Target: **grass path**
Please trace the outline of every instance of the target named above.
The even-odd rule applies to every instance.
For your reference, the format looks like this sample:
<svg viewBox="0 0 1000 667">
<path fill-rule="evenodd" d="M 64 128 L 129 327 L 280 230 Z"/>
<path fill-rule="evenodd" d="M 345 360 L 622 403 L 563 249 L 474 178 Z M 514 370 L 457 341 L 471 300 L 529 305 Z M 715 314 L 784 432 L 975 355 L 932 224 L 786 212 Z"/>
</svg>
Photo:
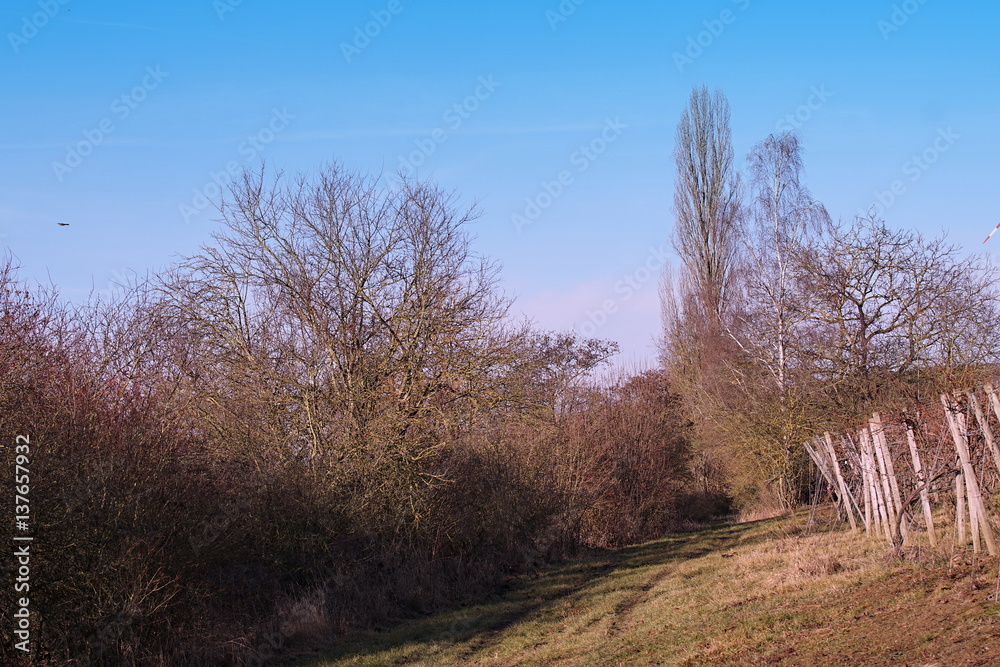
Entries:
<svg viewBox="0 0 1000 667">
<path fill-rule="evenodd" d="M 974 567 L 962 552 L 953 557 L 924 550 L 917 563 L 886 559 L 884 544 L 840 531 L 805 531 L 802 517 L 711 527 L 572 562 L 517 581 L 508 593 L 473 607 L 404 623 L 388 631 L 354 637 L 297 664 L 312 667 L 359 665 L 567 665 L 904 665 L 946 667 L 953 665 L 1000 665 L 1000 604 L 996 604 L 997 560 L 977 559 Z"/>
</svg>

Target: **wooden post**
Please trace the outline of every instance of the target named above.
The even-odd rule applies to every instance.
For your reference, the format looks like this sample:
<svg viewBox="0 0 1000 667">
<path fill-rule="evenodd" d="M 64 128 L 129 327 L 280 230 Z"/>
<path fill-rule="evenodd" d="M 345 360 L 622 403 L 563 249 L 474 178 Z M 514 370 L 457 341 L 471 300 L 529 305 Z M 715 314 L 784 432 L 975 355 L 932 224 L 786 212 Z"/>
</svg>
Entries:
<svg viewBox="0 0 1000 667">
<path fill-rule="evenodd" d="M 947 394 L 943 394 L 941 398 L 950 430 L 961 462 L 968 496 L 974 550 L 978 552 L 978 546 L 980 529 L 986 541 L 990 555 L 997 555 L 997 548 L 984 506 L 979 485 L 975 473 L 970 456 L 965 428 L 965 416 L 956 410 L 952 400 Z"/>
<path fill-rule="evenodd" d="M 867 467 L 864 463 L 861 468 L 862 474 L 862 482 L 864 502 L 864 520 L 866 532 L 866 536 L 871 537 L 872 532 L 873 516 L 872 508 L 873 500 L 871 496 L 871 486 Z"/>
<path fill-rule="evenodd" d="M 873 432 L 873 440 L 881 451 L 894 505 L 893 527 L 899 521 L 901 537 L 905 539 L 908 533 L 908 524 L 899 517 L 904 513 L 901 496 L 894 468 L 891 451 L 885 436 L 885 431 L 879 413 L 874 413 L 872 418 Z"/>
<path fill-rule="evenodd" d="M 869 431 L 871 435 L 871 446 L 874 457 L 878 465 L 877 472 L 881 486 L 882 497 L 886 510 L 888 521 L 886 528 L 888 540 L 892 543 L 892 536 L 893 528 L 896 524 L 897 512 L 891 492 L 887 468 L 882 450 L 878 439 L 876 435 L 877 429 L 874 423 L 869 422 Z"/>
<path fill-rule="evenodd" d="M 912 424 L 907 421 L 906 428 L 907 440 L 909 447 L 914 468 L 915 476 L 919 487 L 926 528 L 928 533 L 931 547 L 936 547 L 936 537 L 926 480 L 924 476 Z"/>
<path fill-rule="evenodd" d="M 804 444 L 805 449 L 814 465 L 818 468 L 822 476 L 826 481 L 831 492 L 836 492 L 836 486 L 832 474 L 828 469 L 826 463 L 817 448 L 814 448 L 810 441 L 806 441 Z M 836 506 L 837 515 L 838 521 L 840 518 L 840 502 Z M 842 501 L 842 497 L 838 500 Z"/>
<path fill-rule="evenodd" d="M 848 517 L 852 532 L 856 532 L 858 528 L 855 518 L 852 506 L 853 502 L 853 498 L 848 490 L 846 483 L 843 477 L 830 432 L 824 432 L 824 439 L 826 446 L 832 465 L 846 513 Z"/>
<path fill-rule="evenodd" d="M 880 491 L 879 474 L 875 460 L 870 434 L 868 428 L 862 428 L 860 434 L 863 451 L 866 461 L 865 465 L 868 471 L 868 475 L 873 501 L 877 511 L 876 519 L 888 540 L 892 541 L 890 522 L 885 500 Z"/>
<path fill-rule="evenodd" d="M 992 384 L 987 383 L 984 387 L 990 404 L 997 419 L 1000 420 L 1000 398 L 998 398 L 997 393 Z"/>
<path fill-rule="evenodd" d="M 993 432 L 989 424 L 988 417 L 984 412 L 976 396 L 974 390 L 966 392 L 985 440 L 990 451 L 996 468 L 1000 473 L 1000 452 L 995 441 Z M 990 385 L 986 385 L 991 389 Z"/>
<path fill-rule="evenodd" d="M 863 513 L 858 507 L 858 515 L 862 516 L 865 526 L 866 536 L 871 537 L 872 533 L 872 502 L 866 467 L 864 458 L 860 451 L 860 447 L 856 446 L 849 432 L 841 436 L 842 443 L 852 465 L 856 470 L 860 472 L 861 480 L 861 497 L 864 507 Z"/>
<path fill-rule="evenodd" d="M 824 478 L 827 482 L 831 490 L 835 490 L 837 488 L 834 479 L 825 462 L 817 449 L 813 447 L 809 441 L 806 441 L 804 446 L 810 457 L 817 467 Z"/>
<path fill-rule="evenodd" d="M 956 541 L 959 546 L 964 545 L 966 541 L 966 530 L 965 526 L 966 506 L 966 494 L 963 473 L 959 472 L 956 476 L 956 515 L 955 519 L 956 531 Z"/>
<path fill-rule="evenodd" d="M 975 480 L 978 487 L 978 481 L 973 467 L 970 476 L 966 477 L 965 486 L 969 516 L 969 524 L 973 546 L 973 552 L 978 554 L 981 550 L 979 511 L 979 504 L 975 501 L 973 486 L 970 480 Z M 965 415 L 955 411 L 951 416 L 961 435 L 960 441 L 968 453 L 968 433 Z M 960 463 L 964 466 L 961 454 L 959 454 Z M 956 450 L 958 446 L 956 441 Z M 971 463 L 971 455 L 969 459 Z"/>
</svg>

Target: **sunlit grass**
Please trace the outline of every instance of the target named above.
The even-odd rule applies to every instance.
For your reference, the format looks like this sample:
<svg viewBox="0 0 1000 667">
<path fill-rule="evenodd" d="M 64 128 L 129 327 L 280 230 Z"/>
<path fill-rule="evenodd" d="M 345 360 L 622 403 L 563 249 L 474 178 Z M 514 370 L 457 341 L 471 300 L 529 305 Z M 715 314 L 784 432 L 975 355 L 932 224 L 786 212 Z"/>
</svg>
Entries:
<svg viewBox="0 0 1000 667">
<path fill-rule="evenodd" d="M 774 519 L 738 525 L 719 525 L 694 533 L 680 534 L 548 570 L 537 577 L 521 579 L 507 595 L 477 606 L 407 623 L 386 632 L 347 640 L 325 659 L 308 663 L 316 666 L 413 664 L 422 665 L 482 664 L 487 665 L 601 665 L 629 662 L 643 655 L 657 664 L 696 664 L 713 656 L 733 655 L 765 644 L 770 636 L 821 625 L 822 611 L 782 611 L 782 597 L 810 597 L 824 590 L 853 585 L 878 575 L 882 545 L 842 532 L 802 533 L 802 520 Z"/>
<path fill-rule="evenodd" d="M 888 557 L 887 544 L 831 523 L 807 528 L 804 514 L 795 517 L 770 519 L 742 524 L 722 524 L 565 564 L 517 581 L 507 594 L 476 606 L 405 623 L 388 631 L 346 639 L 323 658 L 300 662 L 311 667 L 354 665 L 552 665 L 585 666 L 633 664 L 674 665 L 746 665 L 768 654 L 771 662 L 783 664 L 836 664 L 846 656 L 857 664 L 891 664 L 898 659 L 931 656 L 943 646 L 953 646 L 955 636 L 971 636 L 960 624 L 1000 624 L 995 601 L 956 594 L 945 554 L 932 554 L 923 566 Z M 914 628 L 912 635 L 884 624 L 883 618 L 919 618 L 926 604 L 939 604 L 934 613 L 942 628 Z M 879 659 L 863 657 L 883 643 L 860 639 L 844 629 L 886 638 Z M 980 569 L 965 570 L 965 587 L 972 586 L 984 563 L 995 572 L 996 560 L 980 560 Z M 938 639 L 945 632 L 959 633 L 947 641 Z M 901 637 L 909 643 L 897 646 L 888 645 Z M 796 658 L 798 649 L 811 658 Z"/>
</svg>

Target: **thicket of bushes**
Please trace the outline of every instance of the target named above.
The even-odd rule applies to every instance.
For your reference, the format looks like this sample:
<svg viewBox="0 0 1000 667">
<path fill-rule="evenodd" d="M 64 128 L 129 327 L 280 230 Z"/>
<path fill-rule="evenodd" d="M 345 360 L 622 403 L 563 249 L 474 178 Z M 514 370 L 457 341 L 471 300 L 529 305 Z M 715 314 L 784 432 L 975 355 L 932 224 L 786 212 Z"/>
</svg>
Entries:
<svg viewBox="0 0 1000 667">
<path fill-rule="evenodd" d="M 112 302 L 74 308 L 19 281 L 9 260 L 0 277 L 0 421 L 6 465 L 12 470 L 14 436 L 31 437 L 33 664 L 261 664 L 298 645 L 439 608 L 493 588 L 507 576 L 586 547 L 608 547 L 656 536 L 721 509 L 720 497 L 693 474 L 686 425 L 664 373 L 651 371 L 598 385 L 585 379 L 614 352 L 614 344 L 511 324 L 492 264 L 472 254 L 463 225 L 473 216 L 435 188 L 415 182 L 392 186 L 332 166 L 311 181 L 248 175 L 223 208 L 224 230 L 205 251 L 160 276 L 129 286 Z M 0 624 L 12 628 L 13 592 L 8 585 L 0 609 Z M 1 650 L 5 665 L 25 660 L 7 641 Z"/>
</svg>

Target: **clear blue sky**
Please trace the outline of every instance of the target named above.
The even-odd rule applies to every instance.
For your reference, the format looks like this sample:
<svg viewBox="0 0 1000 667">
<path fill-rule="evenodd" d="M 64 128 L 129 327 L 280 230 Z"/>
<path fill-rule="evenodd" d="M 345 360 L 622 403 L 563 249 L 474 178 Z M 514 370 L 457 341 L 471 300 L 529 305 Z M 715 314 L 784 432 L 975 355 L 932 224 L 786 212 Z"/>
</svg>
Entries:
<svg viewBox="0 0 1000 667">
<path fill-rule="evenodd" d="M 797 125 L 805 143 L 807 182 L 835 217 L 850 217 L 897 189 L 883 216 L 891 223 L 933 233 L 947 228 L 953 240 L 974 251 L 1000 218 L 994 198 L 1000 142 L 999 6 L 983 2 L 845 0 L 819 3 L 730 0 L 691 3 L 584 0 L 547 0 L 488 3 L 371 0 L 339 3 L 213 0 L 154 3 L 63 0 L 8 0 L 0 12 L 0 148 L 0 243 L 16 254 L 27 278 L 54 282 L 66 296 L 77 300 L 132 271 L 155 269 L 208 241 L 216 214 L 199 199 L 228 166 L 257 167 L 262 160 L 287 171 L 311 170 L 335 157 L 351 167 L 394 173 L 404 160 L 484 211 L 474 228 L 478 250 L 503 262 L 505 288 L 518 297 L 516 308 L 547 328 L 577 330 L 621 341 L 625 360 L 651 360 L 659 323 L 656 275 L 670 252 L 674 127 L 694 84 L 722 89 L 730 99 L 737 156 L 780 126 Z M 998 236 L 984 248 L 994 254 L 1000 247 Z"/>
</svg>

